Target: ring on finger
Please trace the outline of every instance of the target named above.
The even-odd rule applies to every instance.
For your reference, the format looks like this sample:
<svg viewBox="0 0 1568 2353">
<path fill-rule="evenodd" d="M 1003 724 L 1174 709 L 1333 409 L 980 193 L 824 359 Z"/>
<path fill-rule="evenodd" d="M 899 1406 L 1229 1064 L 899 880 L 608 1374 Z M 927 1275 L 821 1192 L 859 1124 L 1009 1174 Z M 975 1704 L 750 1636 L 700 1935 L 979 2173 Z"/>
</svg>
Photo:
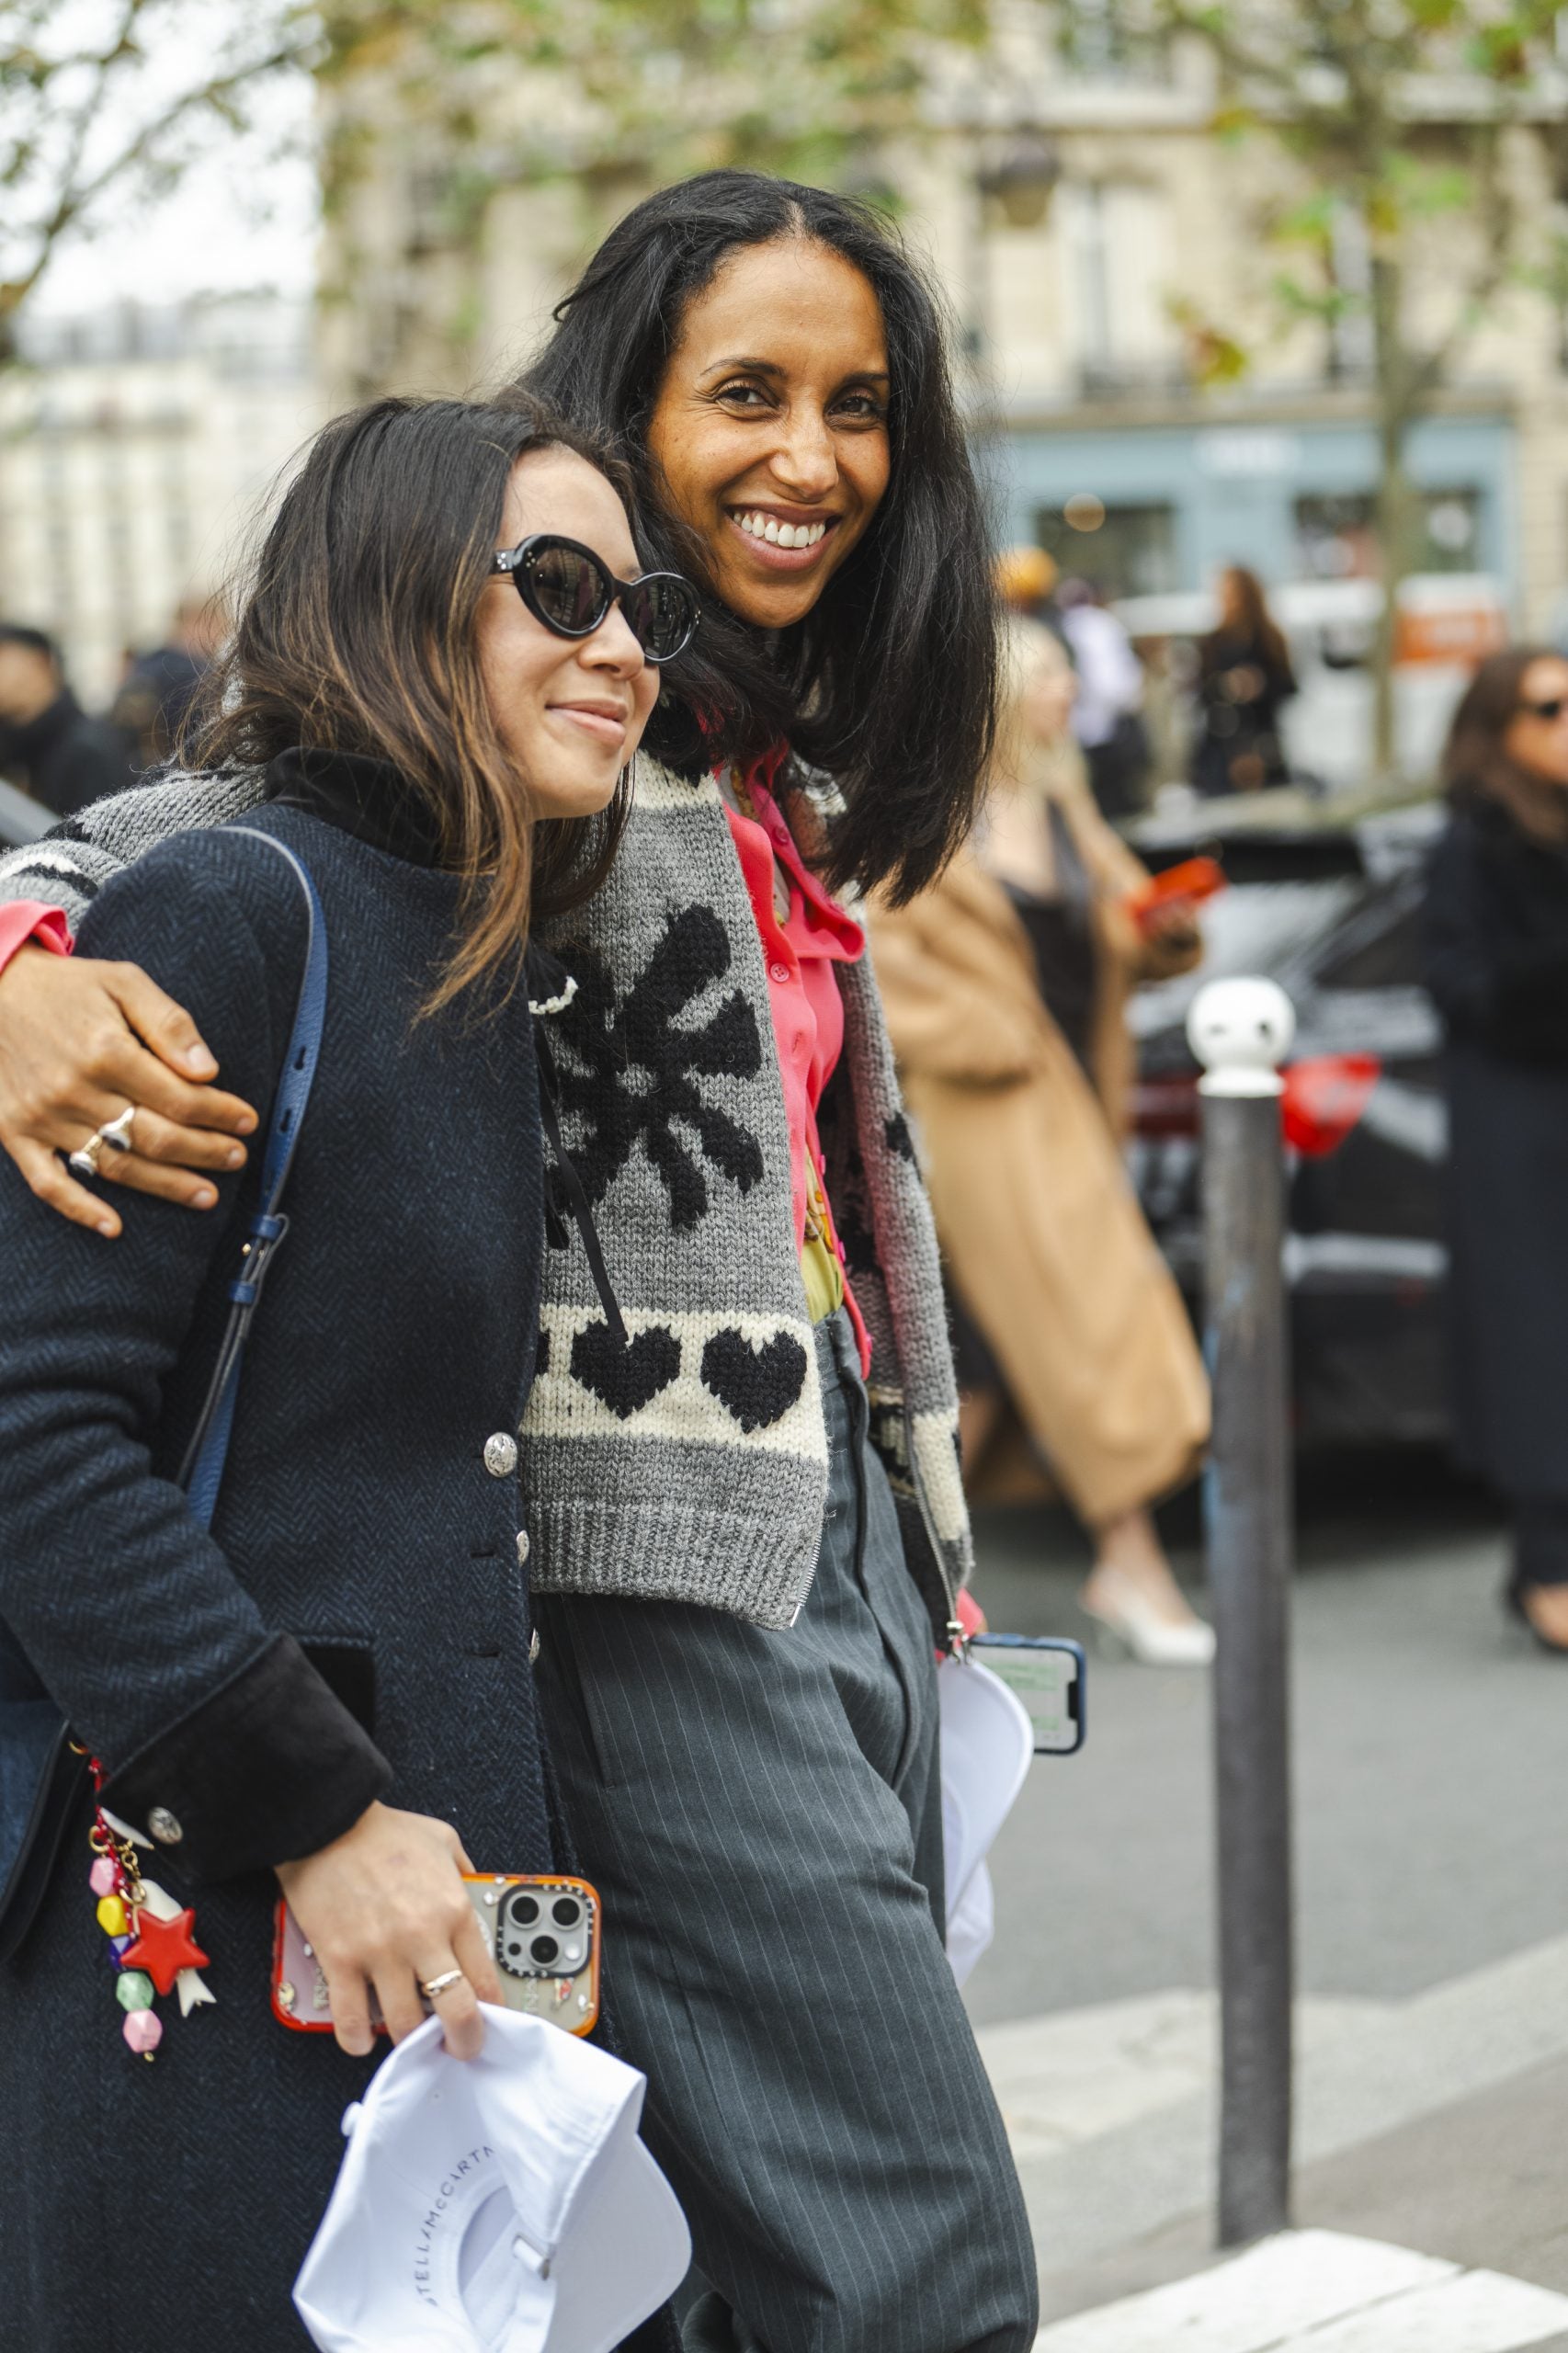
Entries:
<svg viewBox="0 0 1568 2353">
<path fill-rule="evenodd" d="M 69 1155 L 67 1165 L 73 1173 L 82 1176 L 96 1176 L 99 1174 L 102 1154 L 106 1148 L 123 1154 L 131 1149 L 131 1129 L 137 1107 L 131 1103 L 112 1121 L 95 1131 L 82 1146 Z"/>
<path fill-rule="evenodd" d="M 83 1145 L 70 1154 L 67 1162 L 68 1168 L 78 1176 L 97 1176 L 99 1172 L 99 1163 L 105 1145 L 104 1131 L 98 1130 L 93 1132 Z"/>
<path fill-rule="evenodd" d="M 460 1968 L 454 1967 L 438 1974 L 428 1981 L 420 1981 L 420 1990 L 426 1998 L 433 2000 L 458 1984 L 465 1982 L 465 1972 Z"/>
</svg>

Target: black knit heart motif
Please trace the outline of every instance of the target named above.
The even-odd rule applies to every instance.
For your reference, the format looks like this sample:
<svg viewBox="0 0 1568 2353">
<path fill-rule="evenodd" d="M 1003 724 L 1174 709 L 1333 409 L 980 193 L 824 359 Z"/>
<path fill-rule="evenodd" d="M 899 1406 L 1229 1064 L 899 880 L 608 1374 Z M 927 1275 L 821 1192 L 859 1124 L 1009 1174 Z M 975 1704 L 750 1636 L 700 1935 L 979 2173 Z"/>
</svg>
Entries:
<svg viewBox="0 0 1568 2353">
<path fill-rule="evenodd" d="M 654 1325 L 631 1336 L 622 1348 L 607 1324 L 596 1323 L 580 1331 L 572 1342 L 571 1369 L 574 1377 L 620 1419 L 628 1420 L 673 1382 L 679 1373 L 681 1350 L 677 1338 L 667 1327 Z"/>
<path fill-rule="evenodd" d="M 778 1422 L 800 1398 L 808 1363 L 804 1347 L 790 1335 L 781 1332 L 758 1347 L 736 1329 L 722 1329 L 709 1339 L 704 1347 L 700 1368 L 702 1381 L 747 1434 Z"/>
</svg>

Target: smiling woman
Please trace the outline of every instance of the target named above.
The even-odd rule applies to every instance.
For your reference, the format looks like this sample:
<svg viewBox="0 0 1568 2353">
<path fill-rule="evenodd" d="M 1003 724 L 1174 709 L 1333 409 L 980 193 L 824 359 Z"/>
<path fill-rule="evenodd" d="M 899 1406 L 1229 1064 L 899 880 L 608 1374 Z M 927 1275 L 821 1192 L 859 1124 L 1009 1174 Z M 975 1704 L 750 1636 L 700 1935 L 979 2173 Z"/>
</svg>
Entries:
<svg viewBox="0 0 1568 2353">
<path fill-rule="evenodd" d="M 344 2108 L 363 2094 L 377 2044 L 370 2003 L 398 2040 L 436 2012 L 456 2056 L 473 2057 L 502 1985 L 464 1871 L 551 1871 L 556 1860 L 534 1695 L 525 1494 L 516 1432 L 536 1369 L 544 1240 L 545 1142 L 526 954 L 530 907 L 590 884 L 609 808 L 657 691 L 635 587 L 560 620 L 536 615 L 493 568 L 497 548 L 553 532 L 616 579 L 638 570 L 628 514 L 586 438 L 538 414 L 389 399 L 326 427 L 281 499 L 215 688 L 204 745 L 227 768 L 187 786 L 184 821 L 93 892 L 80 922 L 84 961 L 130 980 L 134 958 L 177 993 L 270 1132 L 259 1171 L 233 1145 L 201 1217 L 129 1190 L 113 1248 L 103 1238 L 108 1166 L 140 1160 L 153 1115 L 111 1095 L 80 1105 L 81 1222 L 58 1219 L 8 1159 L 0 1165 L 0 2088 L 9 2191 L 0 2212 L 6 2340 L 38 2353 L 84 2353 L 104 2336 L 106 2250 L 158 2243 L 135 2341 L 256 2353 L 301 2342 L 289 2294 L 338 2170 Z M 287 2034 L 265 1992 L 279 1889 L 298 1923 L 334 2036 Z M 541 822 L 565 838 L 555 865 L 532 854 Z M 226 1466 L 204 1467 L 233 1411 Z M 238 1399 L 221 1374 L 246 1349 Z"/>
<path fill-rule="evenodd" d="M 790 628 L 810 612 L 869 528 L 889 482 L 889 377 L 885 333 L 877 295 L 862 272 L 828 247 L 799 236 L 740 249 L 725 259 L 702 300 L 687 304 L 647 435 L 650 459 L 662 473 L 670 508 L 704 540 L 718 592 L 729 608 L 766 630 Z M 768 322 L 767 356 L 741 357 L 760 316 Z"/>
<path fill-rule="evenodd" d="M 557 313 L 560 327 L 525 379 L 530 392 L 616 438 L 637 479 L 644 550 L 704 586 L 704 627 L 653 722 L 648 743 L 676 766 L 755 759 L 785 740 L 801 759 L 831 773 L 845 807 L 823 852 L 827 881 L 883 889 L 898 904 L 929 882 L 969 828 L 990 742 L 997 654 L 988 534 L 952 389 L 940 302 L 886 222 L 868 208 L 817 188 L 735 171 L 706 174 L 653 195 L 613 229 Z"/>
</svg>

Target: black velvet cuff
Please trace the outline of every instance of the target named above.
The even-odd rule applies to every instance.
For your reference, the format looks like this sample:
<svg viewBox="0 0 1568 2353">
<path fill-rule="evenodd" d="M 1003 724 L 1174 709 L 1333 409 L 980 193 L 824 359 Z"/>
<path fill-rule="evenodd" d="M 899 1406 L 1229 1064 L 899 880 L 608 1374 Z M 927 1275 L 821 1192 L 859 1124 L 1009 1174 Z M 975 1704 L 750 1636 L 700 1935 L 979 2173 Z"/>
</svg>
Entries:
<svg viewBox="0 0 1568 2353">
<path fill-rule="evenodd" d="M 214 1881 L 308 1856 L 343 1834 L 391 1783 L 392 1768 L 291 1636 L 282 1634 L 233 1679 L 114 1773 L 101 1792 L 108 1809 L 153 1841 L 149 1869 L 163 1856 L 182 1879 Z"/>
</svg>

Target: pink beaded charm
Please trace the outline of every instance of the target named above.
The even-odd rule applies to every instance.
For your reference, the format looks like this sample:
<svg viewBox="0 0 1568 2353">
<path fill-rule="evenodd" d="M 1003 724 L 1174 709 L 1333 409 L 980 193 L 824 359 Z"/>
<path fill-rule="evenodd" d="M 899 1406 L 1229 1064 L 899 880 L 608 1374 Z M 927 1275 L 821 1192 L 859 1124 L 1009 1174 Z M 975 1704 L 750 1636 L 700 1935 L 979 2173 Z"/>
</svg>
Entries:
<svg viewBox="0 0 1568 2353">
<path fill-rule="evenodd" d="M 113 1859 L 108 1856 L 100 1856 L 93 1862 L 89 1874 L 89 1885 L 95 1896 L 101 1898 L 113 1895 L 117 1891 L 117 1870 Z"/>
<path fill-rule="evenodd" d="M 129 2012 L 123 2019 L 122 2030 L 125 2040 L 133 2052 L 151 2058 L 163 2036 L 163 2024 L 153 2009 L 149 2008 Z"/>
</svg>

